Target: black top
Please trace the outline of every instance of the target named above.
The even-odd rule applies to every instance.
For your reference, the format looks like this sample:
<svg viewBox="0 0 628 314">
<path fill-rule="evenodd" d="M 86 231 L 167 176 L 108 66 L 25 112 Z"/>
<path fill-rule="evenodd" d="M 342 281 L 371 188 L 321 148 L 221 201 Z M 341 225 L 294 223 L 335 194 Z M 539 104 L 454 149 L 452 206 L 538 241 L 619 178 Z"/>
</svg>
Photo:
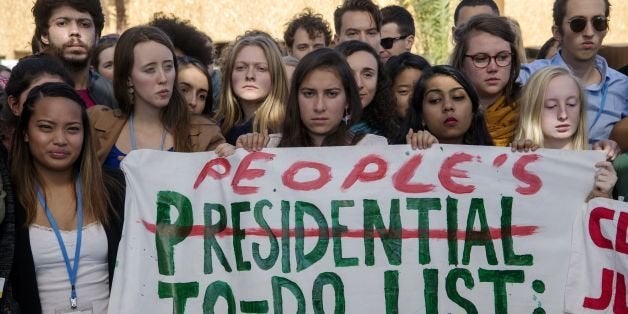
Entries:
<svg viewBox="0 0 628 314">
<path fill-rule="evenodd" d="M 34 263 L 30 243 L 28 226 L 25 226 L 25 212 L 18 201 L 16 208 L 16 234 L 14 264 L 11 274 L 13 293 L 22 313 L 41 313 L 42 311 L 39 296 Z M 111 199 L 112 205 L 110 209 L 109 225 L 104 227 L 106 233 L 108 244 L 108 252 L 109 284 L 111 288 L 115 266 L 118 247 L 122 231 L 124 210 L 124 180 L 120 170 L 113 172 L 107 172 L 107 175 L 113 178 L 116 183 L 107 187 Z"/>
<path fill-rule="evenodd" d="M 4 198 L 0 198 L 0 202 L 4 202 L 4 206 L 5 214 L 4 218 L 0 224 L 0 277 L 5 279 L 3 295 L 0 299 L 0 313 L 17 313 L 17 305 L 12 295 L 10 275 L 14 257 L 15 233 L 15 199 L 13 189 L 10 181 L 7 152 L 5 146 L 0 144 L 0 175 L 2 183 L 0 189 L 6 193 Z"/>
</svg>

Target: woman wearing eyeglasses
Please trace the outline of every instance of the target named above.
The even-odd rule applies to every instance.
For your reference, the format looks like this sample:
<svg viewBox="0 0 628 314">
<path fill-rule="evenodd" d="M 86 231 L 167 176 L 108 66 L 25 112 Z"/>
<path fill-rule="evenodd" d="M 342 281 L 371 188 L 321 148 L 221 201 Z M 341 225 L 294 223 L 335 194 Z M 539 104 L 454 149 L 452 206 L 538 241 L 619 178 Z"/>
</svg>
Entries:
<svg viewBox="0 0 628 314">
<path fill-rule="evenodd" d="M 507 146 L 512 140 L 517 126 L 519 107 L 516 101 L 520 90 L 520 85 L 516 83 L 520 68 L 521 61 L 516 48 L 516 36 L 507 18 L 488 15 L 479 15 L 474 17 L 463 27 L 458 29 L 455 34 L 456 45 L 451 57 L 451 64 L 468 76 L 478 93 L 480 100 L 480 108 L 484 113 L 489 132 L 496 146 Z"/>
</svg>

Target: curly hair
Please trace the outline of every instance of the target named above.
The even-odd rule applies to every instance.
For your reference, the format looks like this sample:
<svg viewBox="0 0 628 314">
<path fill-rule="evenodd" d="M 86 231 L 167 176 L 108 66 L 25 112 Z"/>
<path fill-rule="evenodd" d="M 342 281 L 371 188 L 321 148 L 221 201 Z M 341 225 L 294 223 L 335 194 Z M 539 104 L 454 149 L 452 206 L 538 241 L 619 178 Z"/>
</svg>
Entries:
<svg viewBox="0 0 628 314">
<path fill-rule="evenodd" d="M 89 13 L 93 20 L 97 37 L 100 37 L 104 24 L 104 16 L 100 0 L 37 0 L 33 6 L 32 11 L 35 21 L 35 30 L 34 39 L 43 47 L 48 46 L 41 41 L 42 36 L 47 36 L 49 28 L 49 20 L 54 10 L 63 6 L 68 6 L 80 12 L 85 12 Z"/>
<path fill-rule="evenodd" d="M 156 27 L 166 33 L 176 48 L 181 50 L 186 55 L 194 58 L 200 61 L 207 66 L 214 63 L 214 49 L 212 41 L 210 37 L 193 26 L 189 20 L 182 20 L 173 14 L 167 15 L 162 12 L 154 13 L 153 19 L 148 25 Z"/>
<path fill-rule="evenodd" d="M 314 13 L 311 8 L 307 8 L 300 14 L 295 16 L 288 24 L 283 36 L 286 46 L 290 49 L 294 43 L 294 37 L 296 32 L 299 28 L 303 28 L 307 32 L 310 39 L 314 39 L 317 35 L 321 34 L 323 35 L 326 47 L 330 45 L 332 36 L 329 24 L 324 19 L 322 15 Z"/>
</svg>

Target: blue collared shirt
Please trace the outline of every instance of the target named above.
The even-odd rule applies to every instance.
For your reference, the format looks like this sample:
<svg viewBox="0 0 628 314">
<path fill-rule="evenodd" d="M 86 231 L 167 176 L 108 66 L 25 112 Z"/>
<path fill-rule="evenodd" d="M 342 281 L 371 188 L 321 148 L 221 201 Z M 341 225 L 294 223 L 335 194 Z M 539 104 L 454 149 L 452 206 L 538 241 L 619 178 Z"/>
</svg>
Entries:
<svg viewBox="0 0 628 314">
<path fill-rule="evenodd" d="M 609 67 L 605 59 L 597 54 L 596 59 L 596 67 L 604 79 L 600 84 L 589 85 L 585 87 L 588 105 L 587 110 L 587 118 L 589 145 L 603 139 L 608 139 L 614 125 L 617 122 L 628 115 L 628 77 L 617 71 Z M 553 65 L 569 68 L 562 57 L 559 51 L 552 59 L 548 60 L 544 59 L 535 61 L 531 63 L 522 65 L 520 73 L 518 78 L 518 82 L 525 84 L 532 74 L 544 67 Z M 603 104 L 602 101 L 606 92 L 606 98 Z"/>
</svg>

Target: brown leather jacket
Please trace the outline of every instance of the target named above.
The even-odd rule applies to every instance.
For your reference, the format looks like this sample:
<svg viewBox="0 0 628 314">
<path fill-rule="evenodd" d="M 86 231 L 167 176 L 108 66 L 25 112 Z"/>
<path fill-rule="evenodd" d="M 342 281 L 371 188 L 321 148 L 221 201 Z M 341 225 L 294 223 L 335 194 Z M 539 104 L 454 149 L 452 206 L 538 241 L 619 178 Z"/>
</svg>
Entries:
<svg viewBox="0 0 628 314">
<path fill-rule="evenodd" d="M 100 105 L 88 108 L 88 114 L 93 132 L 98 159 L 102 164 L 115 144 L 124 126 L 129 118 L 119 110 Z M 189 135 L 192 146 L 192 152 L 210 151 L 215 149 L 218 145 L 225 142 L 225 140 L 216 122 L 203 116 L 197 115 L 190 115 L 190 130 Z"/>
</svg>

